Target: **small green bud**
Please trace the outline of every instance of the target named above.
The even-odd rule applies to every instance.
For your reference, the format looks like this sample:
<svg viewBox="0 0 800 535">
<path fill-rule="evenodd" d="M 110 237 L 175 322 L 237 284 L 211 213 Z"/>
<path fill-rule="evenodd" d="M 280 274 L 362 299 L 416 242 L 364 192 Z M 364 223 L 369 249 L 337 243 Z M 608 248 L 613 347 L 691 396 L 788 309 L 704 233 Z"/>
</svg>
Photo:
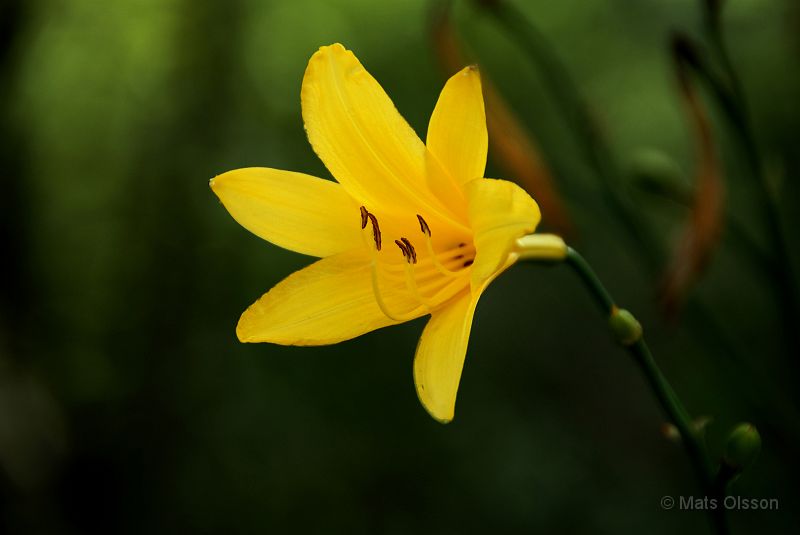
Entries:
<svg viewBox="0 0 800 535">
<path fill-rule="evenodd" d="M 625 346 L 629 346 L 634 344 L 642 337 L 642 326 L 634 316 L 627 310 L 614 307 L 609 318 L 609 326 L 616 340 L 621 344 Z"/>
<path fill-rule="evenodd" d="M 725 447 L 723 458 L 724 462 L 730 466 L 740 470 L 751 464 L 755 459 L 759 453 L 761 448 L 761 439 L 756 427 L 749 423 L 741 423 L 735 427 L 728 437 Z"/>
</svg>

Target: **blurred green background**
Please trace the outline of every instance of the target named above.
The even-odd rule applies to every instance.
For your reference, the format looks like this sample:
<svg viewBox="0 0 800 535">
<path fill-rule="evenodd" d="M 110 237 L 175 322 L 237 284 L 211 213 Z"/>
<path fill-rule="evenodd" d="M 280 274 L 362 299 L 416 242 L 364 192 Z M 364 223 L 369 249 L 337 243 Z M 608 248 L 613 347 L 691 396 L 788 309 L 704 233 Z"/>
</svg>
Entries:
<svg viewBox="0 0 800 535">
<path fill-rule="evenodd" d="M 6 0 L 0 4 L 0 139 L 3 282 L 0 306 L 0 533 L 21 533 L 706 533 L 705 513 L 661 509 L 660 497 L 696 494 L 695 483 L 683 450 L 660 434 L 663 416 L 629 356 L 612 342 L 594 305 L 566 267 L 516 266 L 493 284 L 478 306 L 454 422 L 444 427 L 426 415 L 415 395 L 410 366 L 423 319 L 331 347 L 303 348 L 239 344 L 233 331 L 239 314 L 264 291 L 311 260 L 268 244 L 239 228 L 207 187 L 208 178 L 233 168 L 267 166 L 329 176 L 306 142 L 300 113 L 299 88 L 307 60 L 319 46 L 339 41 L 354 51 L 422 137 L 445 77 L 430 42 L 430 2 L 418 1 L 122 1 Z M 547 93 L 547 79 L 503 27 L 477 5 L 464 1 L 453 6 L 457 33 L 536 139 L 577 232 L 571 241 L 590 260 L 615 297 L 641 318 L 656 357 L 693 415 L 713 417 L 707 436 L 715 459 L 730 428 L 738 421 L 754 421 L 763 435 L 764 449 L 756 464 L 733 485 L 733 495 L 780 499 L 780 510 L 732 512 L 733 533 L 788 533 L 798 522 L 798 356 L 782 321 L 775 278 L 757 267 L 725 228 L 707 270 L 691 289 L 683 312 L 669 320 L 657 304 L 661 266 L 649 266 L 604 198 L 599 180 L 575 143 L 574 130 Z M 702 40 L 702 2 L 695 0 L 537 0 L 515 3 L 545 36 L 584 94 L 619 164 L 622 186 L 667 252 L 686 220 L 687 208 L 640 188 L 641 175 L 663 175 L 691 188 L 694 147 L 668 48 L 670 31 L 679 29 Z M 797 229 L 800 105 L 800 6 L 793 1 L 728 0 L 722 20 L 732 60 L 741 78 L 785 231 Z M 771 243 L 741 153 L 707 91 L 703 91 L 725 170 L 726 212 L 764 249 Z M 790 265 L 797 274 L 797 239 L 789 233 Z M 506 177 L 491 152 L 487 176 Z"/>
</svg>

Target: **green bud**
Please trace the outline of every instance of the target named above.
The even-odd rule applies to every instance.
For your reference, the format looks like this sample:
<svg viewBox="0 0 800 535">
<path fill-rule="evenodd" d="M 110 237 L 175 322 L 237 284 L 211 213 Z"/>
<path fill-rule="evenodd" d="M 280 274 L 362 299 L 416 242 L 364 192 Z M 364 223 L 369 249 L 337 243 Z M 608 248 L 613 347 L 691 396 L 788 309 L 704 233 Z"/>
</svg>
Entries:
<svg viewBox="0 0 800 535">
<path fill-rule="evenodd" d="M 619 309 L 615 307 L 612 311 L 609 321 L 609 326 L 616 340 L 621 344 L 625 346 L 629 346 L 634 344 L 642 337 L 642 329 L 641 325 L 635 317 L 628 311 L 624 309 Z"/>
<path fill-rule="evenodd" d="M 741 423 L 735 427 L 728 437 L 725 447 L 723 458 L 724 462 L 730 466 L 741 470 L 752 463 L 760 452 L 761 446 L 761 439 L 756 427 L 749 423 Z"/>
</svg>

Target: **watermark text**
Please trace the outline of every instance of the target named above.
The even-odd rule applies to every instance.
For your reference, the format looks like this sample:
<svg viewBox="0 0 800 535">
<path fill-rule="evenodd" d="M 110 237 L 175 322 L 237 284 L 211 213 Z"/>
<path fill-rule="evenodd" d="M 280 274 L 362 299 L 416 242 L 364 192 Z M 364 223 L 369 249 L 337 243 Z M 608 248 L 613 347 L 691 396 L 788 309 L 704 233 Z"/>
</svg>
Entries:
<svg viewBox="0 0 800 535">
<path fill-rule="evenodd" d="M 728 496 L 721 498 L 702 496 L 663 496 L 660 501 L 661 508 L 665 510 L 689 510 L 706 511 L 722 509 L 728 510 L 745 511 L 749 510 L 756 511 L 777 511 L 781 507 L 778 498 L 760 498 L 736 496 Z"/>
</svg>

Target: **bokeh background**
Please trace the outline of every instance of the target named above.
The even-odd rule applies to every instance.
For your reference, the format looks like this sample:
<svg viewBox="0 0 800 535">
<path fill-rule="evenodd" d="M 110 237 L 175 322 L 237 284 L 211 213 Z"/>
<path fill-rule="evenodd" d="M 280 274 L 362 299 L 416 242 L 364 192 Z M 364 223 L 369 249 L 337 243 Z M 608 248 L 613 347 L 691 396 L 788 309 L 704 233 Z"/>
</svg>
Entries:
<svg viewBox="0 0 800 535">
<path fill-rule="evenodd" d="M 570 241 L 590 260 L 618 301 L 638 313 L 659 362 L 693 415 L 712 418 L 706 431 L 713 457 L 718 458 L 727 432 L 738 421 L 754 421 L 763 435 L 763 453 L 731 488 L 737 496 L 779 498 L 780 510 L 734 512 L 734 533 L 787 533 L 798 523 L 798 362 L 796 320 L 798 194 L 800 103 L 800 5 L 792 0 L 723 2 L 722 27 L 732 63 L 741 80 L 763 173 L 753 173 L 737 133 L 708 85 L 690 68 L 687 83 L 706 116 L 726 194 L 712 199 L 697 195 L 701 152 L 669 44 L 678 30 L 702 57 L 712 57 L 704 15 L 708 3 L 697 0 L 539 0 L 511 3 L 541 33 L 538 50 L 493 15 L 497 3 L 342 0 L 119 1 L 7 0 L 0 4 L 0 151 L 3 284 L 0 306 L 0 533 L 707 533 L 705 513 L 661 509 L 660 498 L 698 493 L 682 448 L 661 434 L 662 413 L 629 356 L 613 343 L 595 306 L 567 267 L 516 266 L 493 284 L 478 306 L 454 422 L 444 427 L 429 418 L 417 401 L 410 370 L 423 319 L 331 347 L 303 348 L 239 344 L 233 331 L 240 312 L 272 285 L 312 260 L 263 242 L 237 225 L 206 186 L 209 178 L 236 167 L 269 166 L 330 177 L 305 140 L 298 98 L 307 58 L 321 45 L 342 41 L 355 52 L 422 137 L 440 89 L 450 72 L 442 32 L 477 63 L 529 138 L 516 169 L 539 161 L 533 176 L 549 176 L 564 219 L 544 213 L 544 228 L 570 226 Z M 676 252 L 695 212 L 722 200 L 721 232 L 705 248 L 706 261 L 667 312 L 663 280 L 670 267 L 687 261 Z M 588 107 L 606 171 L 582 149 L 581 126 L 559 103 L 560 70 L 536 60 L 537 50 L 551 51 Z M 786 238 L 782 250 L 763 214 L 763 182 Z M 493 144 L 487 175 L 513 179 L 508 162 Z M 626 220 L 613 199 L 624 199 L 637 221 Z"/>
</svg>

